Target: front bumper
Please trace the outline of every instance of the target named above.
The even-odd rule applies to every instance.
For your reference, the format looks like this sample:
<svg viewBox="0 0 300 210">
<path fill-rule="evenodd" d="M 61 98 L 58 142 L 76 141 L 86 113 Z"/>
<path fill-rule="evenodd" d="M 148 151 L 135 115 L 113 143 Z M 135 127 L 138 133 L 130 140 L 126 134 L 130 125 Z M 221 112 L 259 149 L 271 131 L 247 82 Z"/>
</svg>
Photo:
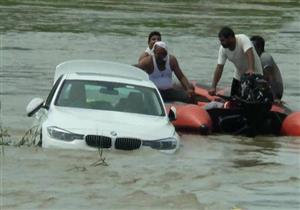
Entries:
<svg viewBox="0 0 300 210">
<path fill-rule="evenodd" d="M 157 150 L 162 150 L 171 152 L 177 150 L 180 145 L 180 141 L 179 137 L 175 131 L 172 137 L 155 140 L 144 140 L 136 138 L 126 137 L 112 137 L 97 135 L 82 135 L 82 138 L 83 139 L 75 139 L 67 140 L 57 139 L 56 135 L 54 139 L 45 128 L 43 129 L 42 140 L 42 147 L 47 148 L 52 148 L 75 149 L 93 150 L 102 149 L 125 150 L 133 150 L 145 148 L 151 148 Z M 77 136 L 81 136 L 81 135 L 76 134 Z"/>
</svg>

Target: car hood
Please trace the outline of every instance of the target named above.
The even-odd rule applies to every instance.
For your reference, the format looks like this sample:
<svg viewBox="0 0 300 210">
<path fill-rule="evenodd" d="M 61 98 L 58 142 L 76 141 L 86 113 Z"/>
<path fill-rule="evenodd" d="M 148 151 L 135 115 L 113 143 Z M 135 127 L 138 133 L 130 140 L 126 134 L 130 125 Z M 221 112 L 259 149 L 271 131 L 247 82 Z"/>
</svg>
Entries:
<svg viewBox="0 0 300 210">
<path fill-rule="evenodd" d="M 87 135 L 99 135 L 123 137 L 133 137 L 147 140 L 151 140 L 169 137 L 173 135 L 175 131 L 174 126 L 169 121 L 167 117 L 127 113 L 112 111 L 107 111 L 87 109 L 56 107 L 48 112 L 48 118 L 45 122 L 45 126 L 55 126 L 75 133 Z"/>
</svg>

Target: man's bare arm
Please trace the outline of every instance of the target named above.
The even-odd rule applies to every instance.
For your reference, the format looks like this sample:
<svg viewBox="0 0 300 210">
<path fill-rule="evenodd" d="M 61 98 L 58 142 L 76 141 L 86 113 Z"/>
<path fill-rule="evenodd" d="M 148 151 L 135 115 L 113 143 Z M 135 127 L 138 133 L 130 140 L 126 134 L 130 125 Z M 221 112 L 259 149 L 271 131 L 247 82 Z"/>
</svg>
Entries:
<svg viewBox="0 0 300 210">
<path fill-rule="evenodd" d="M 225 65 L 218 64 L 215 69 L 215 70 L 212 82 L 212 86 L 210 90 L 208 91 L 210 95 L 215 95 L 216 93 L 216 88 L 219 81 L 222 75 L 223 70 L 224 66 Z"/>
<path fill-rule="evenodd" d="M 148 56 L 150 56 L 147 52 L 143 52 L 140 56 L 138 60 L 138 62 L 141 62 L 141 60 Z"/>
<path fill-rule="evenodd" d="M 247 73 L 251 73 L 250 74 L 254 73 L 254 57 L 253 48 L 249 48 L 246 52 L 247 57 L 248 65 Z"/>
<path fill-rule="evenodd" d="M 136 67 L 137 67 L 145 71 L 146 73 L 151 74 L 153 70 L 153 67 L 152 60 L 151 56 L 148 56 L 144 58 L 137 64 L 132 65 Z"/>
<path fill-rule="evenodd" d="M 185 90 L 187 90 L 189 92 L 193 92 L 194 90 L 194 88 L 190 83 L 187 78 L 182 71 L 179 65 L 177 60 L 175 56 L 170 55 L 170 63 L 171 67 L 179 81 L 180 81 Z"/>
</svg>

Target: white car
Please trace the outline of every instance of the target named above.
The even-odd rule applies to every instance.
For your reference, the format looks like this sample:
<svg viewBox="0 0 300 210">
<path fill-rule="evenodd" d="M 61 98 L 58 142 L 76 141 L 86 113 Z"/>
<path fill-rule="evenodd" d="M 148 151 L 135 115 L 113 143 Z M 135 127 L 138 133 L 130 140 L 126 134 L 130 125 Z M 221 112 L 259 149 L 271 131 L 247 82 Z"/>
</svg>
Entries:
<svg viewBox="0 0 300 210">
<path fill-rule="evenodd" d="M 170 121 L 176 119 L 176 110 L 172 108 L 168 114 L 167 113 L 163 101 L 156 86 L 150 81 L 148 75 L 140 69 L 129 65 L 96 60 L 74 60 L 59 64 L 56 68 L 53 87 L 45 101 L 40 98 L 34 98 L 28 105 L 26 110 L 28 116 L 33 116 L 37 111 L 42 112 L 39 118 L 40 122 L 42 147 L 49 148 L 93 149 L 105 148 L 127 150 L 132 150 L 147 147 L 160 150 L 175 151 L 179 148 L 180 141 L 179 137 Z"/>
</svg>

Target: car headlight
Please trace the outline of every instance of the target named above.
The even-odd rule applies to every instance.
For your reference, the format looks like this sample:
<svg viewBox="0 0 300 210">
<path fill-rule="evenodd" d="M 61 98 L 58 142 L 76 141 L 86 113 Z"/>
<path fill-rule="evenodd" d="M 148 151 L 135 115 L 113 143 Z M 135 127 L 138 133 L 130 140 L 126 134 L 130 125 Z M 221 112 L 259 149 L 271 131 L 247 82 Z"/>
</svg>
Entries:
<svg viewBox="0 0 300 210">
<path fill-rule="evenodd" d="M 148 146 L 154 149 L 163 150 L 171 150 L 176 148 L 178 143 L 178 140 L 175 136 L 171 137 L 170 137 L 162 139 L 151 141 L 144 141 L 143 144 L 144 146 Z"/>
<path fill-rule="evenodd" d="M 69 131 L 53 126 L 49 127 L 47 127 L 48 135 L 49 133 L 50 137 L 56 139 L 66 141 L 72 141 L 76 139 L 81 140 L 85 139 L 84 138 L 84 135 L 80 134 L 73 133 Z"/>
</svg>

